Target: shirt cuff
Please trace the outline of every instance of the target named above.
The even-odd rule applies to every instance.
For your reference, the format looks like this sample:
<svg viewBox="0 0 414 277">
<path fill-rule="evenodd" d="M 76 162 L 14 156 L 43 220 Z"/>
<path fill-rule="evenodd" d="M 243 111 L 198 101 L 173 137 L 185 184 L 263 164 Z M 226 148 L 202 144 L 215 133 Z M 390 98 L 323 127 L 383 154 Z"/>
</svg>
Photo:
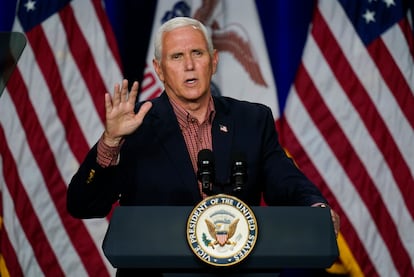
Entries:
<svg viewBox="0 0 414 277">
<path fill-rule="evenodd" d="M 97 150 L 97 162 L 100 166 L 104 168 L 117 165 L 119 162 L 119 156 L 121 147 L 123 144 L 124 140 L 122 139 L 119 145 L 113 147 L 108 145 L 104 143 L 103 138 L 104 137 L 101 137 L 98 143 Z"/>
</svg>

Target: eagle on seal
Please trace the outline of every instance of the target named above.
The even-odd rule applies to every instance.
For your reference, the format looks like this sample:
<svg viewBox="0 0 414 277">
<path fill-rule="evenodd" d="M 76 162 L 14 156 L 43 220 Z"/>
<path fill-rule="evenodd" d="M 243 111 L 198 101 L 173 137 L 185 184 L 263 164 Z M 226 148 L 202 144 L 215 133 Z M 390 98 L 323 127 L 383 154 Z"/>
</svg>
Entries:
<svg viewBox="0 0 414 277">
<path fill-rule="evenodd" d="M 209 233 L 214 239 L 214 241 L 210 242 L 207 246 L 212 246 L 213 250 L 215 245 L 220 244 L 218 245 L 223 246 L 227 244 L 234 245 L 237 243 L 235 242 L 231 242 L 230 240 L 233 236 L 235 233 L 239 220 L 238 218 L 229 224 L 229 225 L 220 223 L 215 225 L 215 224 L 210 221 L 206 219 L 205 221 L 207 225 Z"/>
</svg>

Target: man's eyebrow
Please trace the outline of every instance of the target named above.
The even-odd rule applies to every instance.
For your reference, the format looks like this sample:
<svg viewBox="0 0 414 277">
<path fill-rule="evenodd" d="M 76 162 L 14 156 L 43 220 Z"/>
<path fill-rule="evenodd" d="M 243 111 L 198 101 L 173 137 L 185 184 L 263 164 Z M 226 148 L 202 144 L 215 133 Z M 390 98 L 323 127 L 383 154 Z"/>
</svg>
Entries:
<svg viewBox="0 0 414 277">
<path fill-rule="evenodd" d="M 183 53 L 183 51 L 173 51 L 169 53 L 167 53 L 168 56 L 177 55 L 182 55 Z"/>
</svg>

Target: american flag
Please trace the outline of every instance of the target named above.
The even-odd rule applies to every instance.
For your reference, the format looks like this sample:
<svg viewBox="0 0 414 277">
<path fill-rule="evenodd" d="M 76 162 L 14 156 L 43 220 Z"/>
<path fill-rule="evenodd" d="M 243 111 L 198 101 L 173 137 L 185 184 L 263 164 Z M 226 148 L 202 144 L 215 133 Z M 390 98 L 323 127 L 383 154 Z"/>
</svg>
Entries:
<svg viewBox="0 0 414 277">
<path fill-rule="evenodd" d="M 27 45 L 0 99 L 0 166 L 2 170 L 0 177 L 2 216 L 0 248 L 2 255 L 0 265 L 2 276 L 111 276 L 114 270 L 102 253 L 102 240 L 108 225 L 108 219 L 78 220 L 73 218 L 66 212 L 66 189 L 71 177 L 90 148 L 102 134 L 104 114 L 104 93 L 112 90 L 114 84 L 122 80 L 117 46 L 101 0 L 67 0 L 43 1 L 27 0 L 18 2 L 13 30 L 24 33 L 27 39 Z"/>
<path fill-rule="evenodd" d="M 281 140 L 307 175 L 320 187 L 332 206 L 341 216 L 341 235 L 338 240 L 343 253 L 349 249 L 356 262 L 350 272 L 352 276 L 414 276 L 414 93 L 414 54 L 413 19 L 406 9 L 410 1 L 384 0 L 342 0 L 338 1 L 320 0 L 314 12 L 312 24 L 295 81 L 290 90 L 280 124 Z"/>
</svg>

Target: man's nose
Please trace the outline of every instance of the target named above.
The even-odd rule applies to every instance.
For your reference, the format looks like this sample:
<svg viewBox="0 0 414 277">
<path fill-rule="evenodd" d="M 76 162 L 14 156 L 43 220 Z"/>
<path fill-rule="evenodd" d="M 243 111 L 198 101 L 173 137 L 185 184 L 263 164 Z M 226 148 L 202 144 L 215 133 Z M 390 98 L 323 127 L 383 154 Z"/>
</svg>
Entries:
<svg viewBox="0 0 414 277">
<path fill-rule="evenodd" d="M 193 70 L 194 68 L 194 61 L 192 57 L 191 56 L 187 56 L 186 58 L 185 56 L 185 69 L 188 70 Z"/>
</svg>

